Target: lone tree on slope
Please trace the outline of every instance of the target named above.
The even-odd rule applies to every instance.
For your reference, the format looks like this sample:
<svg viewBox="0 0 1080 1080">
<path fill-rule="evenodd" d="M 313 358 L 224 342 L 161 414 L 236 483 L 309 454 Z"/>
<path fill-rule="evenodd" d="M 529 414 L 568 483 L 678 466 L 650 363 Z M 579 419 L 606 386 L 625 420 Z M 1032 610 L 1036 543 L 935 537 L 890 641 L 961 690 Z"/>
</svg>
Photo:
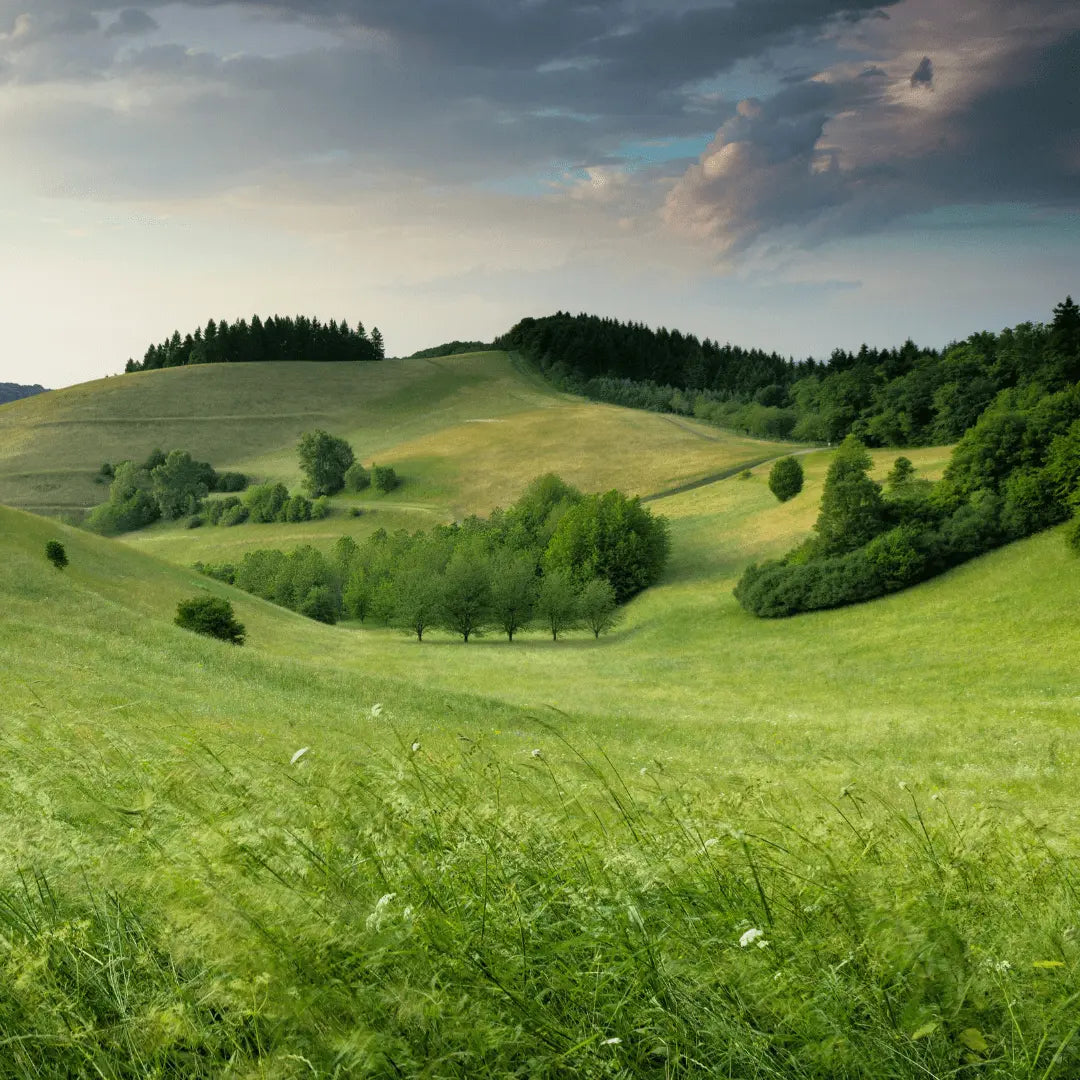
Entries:
<svg viewBox="0 0 1080 1080">
<path fill-rule="evenodd" d="M 63 544 L 56 540 L 49 540 L 45 546 L 45 553 L 46 557 L 54 566 L 57 570 L 62 570 L 68 565 L 69 561 Z"/>
<path fill-rule="evenodd" d="M 770 472 L 768 482 L 771 492 L 782 502 L 786 502 L 802 491 L 804 480 L 804 472 L 801 464 L 795 457 L 789 456 L 775 462 Z"/>
<path fill-rule="evenodd" d="M 297 447 L 301 469 L 305 475 L 305 486 L 313 497 L 339 493 L 344 486 L 345 474 L 356 458 L 351 446 L 343 439 L 332 436 L 322 430 L 318 429 L 303 434 Z"/>
</svg>

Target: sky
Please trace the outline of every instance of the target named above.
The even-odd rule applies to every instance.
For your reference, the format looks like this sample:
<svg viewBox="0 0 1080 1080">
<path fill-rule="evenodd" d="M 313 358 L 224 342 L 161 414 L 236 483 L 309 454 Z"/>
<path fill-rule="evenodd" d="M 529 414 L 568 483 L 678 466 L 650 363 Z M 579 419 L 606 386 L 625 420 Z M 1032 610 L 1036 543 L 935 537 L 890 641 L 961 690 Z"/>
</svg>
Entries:
<svg viewBox="0 0 1080 1080">
<path fill-rule="evenodd" d="M 489 340 L 525 316 L 585 310 L 806 358 L 861 344 L 896 345 L 908 337 L 933 346 L 1026 320 L 1045 321 L 1066 293 L 1080 295 L 1080 3 L 1070 0 L 288 0 L 273 1 L 0 0 L 0 380 L 59 387 L 115 373 L 150 344 L 219 319 L 298 313 L 380 327 L 392 356 L 453 339 Z"/>
</svg>

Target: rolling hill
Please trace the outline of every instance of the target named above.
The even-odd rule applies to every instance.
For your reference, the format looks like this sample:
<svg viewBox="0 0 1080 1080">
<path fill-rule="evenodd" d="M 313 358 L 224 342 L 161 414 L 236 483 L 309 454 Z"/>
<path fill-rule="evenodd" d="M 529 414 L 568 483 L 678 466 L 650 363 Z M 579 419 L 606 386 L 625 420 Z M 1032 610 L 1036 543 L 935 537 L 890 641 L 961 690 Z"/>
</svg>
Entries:
<svg viewBox="0 0 1080 1080">
<path fill-rule="evenodd" d="M 1010 545 L 909 591 L 854 608 L 765 622 L 744 614 L 729 593 L 745 563 L 784 551 L 811 529 L 830 453 L 805 453 L 806 489 L 785 505 L 769 494 L 764 463 L 789 448 L 553 394 L 498 354 L 364 367 L 365 387 L 349 373 L 280 371 L 191 368 L 113 379 L 0 410 L 2 489 L 33 504 L 45 476 L 74 504 L 101 491 L 87 477 L 98 461 L 181 444 L 221 466 L 292 480 L 295 432 L 321 423 L 402 470 L 408 482 L 399 497 L 353 499 L 366 513 L 298 526 L 158 527 L 112 542 L 16 509 L 0 508 L 0 776 L 0 1031 L 21 1031 L 0 1076 L 69 1075 L 488 1075 L 916 1077 L 978 1067 L 985 1076 L 1069 1078 L 1080 1065 L 1070 1001 L 1080 989 L 1072 871 L 1075 849 L 1080 577 L 1056 530 Z M 317 624 L 198 575 L 182 564 L 287 541 L 329 544 L 344 528 L 411 525 L 489 509 L 549 467 L 587 487 L 626 486 L 671 521 L 673 555 L 662 583 L 636 598 L 611 636 L 457 642 L 439 633 L 420 646 L 391 630 Z M 177 601 L 206 592 L 230 598 L 249 635 L 242 649 L 190 635 L 171 624 Z M 939 475 L 947 449 L 908 452 L 923 476 Z M 42 555 L 49 538 L 65 542 L 71 566 L 56 572 Z M 896 452 L 872 452 L 879 477 Z M 216 422 L 188 420 L 203 403 Z"/>
</svg>

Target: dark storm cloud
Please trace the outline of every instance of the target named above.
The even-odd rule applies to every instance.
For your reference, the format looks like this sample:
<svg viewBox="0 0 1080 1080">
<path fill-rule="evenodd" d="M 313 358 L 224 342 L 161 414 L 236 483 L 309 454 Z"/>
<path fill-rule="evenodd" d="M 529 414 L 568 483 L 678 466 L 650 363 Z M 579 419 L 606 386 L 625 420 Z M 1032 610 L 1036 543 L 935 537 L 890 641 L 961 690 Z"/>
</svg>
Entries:
<svg viewBox="0 0 1080 1080">
<path fill-rule="evenodd" d="M 917 114 L 918 144 L 889 146 L 882 133 L 904 131 L 901 121 L 912 118 L 881 78 L 816 81 L 789 88 L 765 102 L 745 102 L 670 193 L 664 211 L 669 222 L 688 234 L 714 242 L 723 251 L 738 252 L 772 230 L 795 227 L 809 243 L 844 235 L 878 230 L 908 213 L 944 207 L 1013 202 L 1058 207 L 1080 207 L 1080 34 L 1078 30 L 1051 44 L 1012 51 L 995 69 L 996 78 L 954 109 L 938 114 Z M 851 145 L 831 145 L 829 122 L 843 113 L 855 125 Z M 909 81 L 915 91 L 927 88 L 933 77 L 931 62 L 924 59 Z"/>
<path fill-rule="evenodd" d="M 159 25 L 156 19 L 141 9 L 128 8 L 121 11 L 115 20 L 107 28 L 106 35 L 111 37 L 146 34 L 158 29 Z"/>
<path fill-rule="evenodd" d="M 933 65 L 930 57 L 924 56 L 910 77 L 910 86 L 917 87 L 931 88 L 933 81 Z"/>
<path fill-rule="evenodd" d="M 55 157 L 78 188 L 116 195 L 199 194 L 277 176 L 302 177 L 310 186 L 394 183 L 397 176 L 444 187 L 532 175 L 539 184 L 589 167 L 618 168 L 628 145 L 718 133 L 698 163 L 669 162 L 682 177 L 669 192 L 660 170 L 642 170 L 629 181 L 648 193 L 672 225 L 733 251 L 774 230 L 794 227 L 810 238 L 876 229 L 912 210 L 997 199 L 1074 204 L 1080 184 L 1077 138 L 1080 4 L 1067 9 L 1056 0 L 1022 0 L 1022 18 L 1011 0 L 988 0 L 977 25 L 965 19 L 966 0 L 593 0 L 283 0 L 257 3 L 198 0 L 185 6 L 213 12 L 240 39 L 250 20 L 319 29 L 324 45 L 259 56 L 222 45 L 221 56 L 162 41 L 171 20 L 164 0 L 148 0 L 135 9 L 118 0 L 95 2 L 106 29 L 73 0 L 27 0 L 0 0 L 0 83 L 84 79 L 88 87 L 128 79 L 140 90 L 121 111 L 100 100 L 43 103 L 10 119 L 9 130 L 34 152 Z M 756 65 L 780 91 L 738 108 L 716 89 L 735 68 Z M 981 68 L 959 70 L 966 36 L 977 31 L 989 42 Z M 783 70 L 771 61 L 785 49 Z"/>
</svg>

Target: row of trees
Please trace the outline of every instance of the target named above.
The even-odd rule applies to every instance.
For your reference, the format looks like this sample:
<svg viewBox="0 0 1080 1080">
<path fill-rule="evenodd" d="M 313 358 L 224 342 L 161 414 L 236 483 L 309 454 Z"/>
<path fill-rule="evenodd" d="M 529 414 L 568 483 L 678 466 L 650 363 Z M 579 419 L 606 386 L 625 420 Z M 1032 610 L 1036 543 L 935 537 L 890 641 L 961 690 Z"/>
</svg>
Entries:
<svg viewBox="0 0 1080 1080">
<path fill-rule="evenodd" d="M 148 348 L 141 363 L 129 358 L 125 370 L 131 372 L 197 364 L 285 361 L 375 361 L 384 359 L 385 349 L 382 335 L 376 326 L 369 335 L 361 322 L 353 329 L 345 321 L 324 323 L 316 318 L 271 316 L 264 321 L 257 314 L 249 321 L 242 319 L 232 322 L 210 320 L 207 325 L 183 336 L 177 331 L 166 341 Z"/>
<path fill-rule="evenodd" d="M 329 558 L 309 546 L 287 553 L 269 550 L 249 552 L 238 565 L 199 566 L 204 572 L 321 621 L 332 622 L 341 616 L 400 627 L 422 640 L 428 629 L 438 626 L 460 634 L 465 641 L 486 630 L 497 629 L 511 640 L 521 630 L 536 623 L 545 626 L 555 638 L 571 627 L 585 625 L 598 636 L 614 624 L 616 607 L 658 579 L 670 550 L 666 522 L 617 490 L 588 497 L 550 474 L 535 481 L 509 510 L 497 510 L 487 519 L 472 517 L 462 523 L 413 533 L 377 531 L 362 544 L 343 536 Z"/>
<path fill-rule="evenodd" d="M 814 535 L 779 561 L 748 567 L 734 593 L 745 609 L 762 616 L 783 616 L 862 601 L 907 587 L 1006 542 L 1027 536 L 1077 515 L 1067 534 L 1068 543 L 1080 546 L 1080 382 L 1061 392 L 1040 395 L 1036 387 L 1004 391 L 957 444 L 942 480 L 935 484 L 917 477 L 908 458 L 898 458 L 883 488 L 869 477 L 871 461 L 862 442 L 848 435 L 829 466 Z"/>
<path fill-rule="evenodd" d="M 852 433 L 871 446 L 929 445 L 956 442 L 1002 390 L 1037 385 L 1044 393 L 1064 389 L 1080 379 L 1080 307 L 1069 297 L 1055 307 L 1049 325 L 1024 323 L 1000 333 L 980 332 L 941 351 L 917 347 L 911 340 L 894 349 L 835 350 L 825 363 L 724 345 L 663 329 L 654 332 L 643 325 L 562 312 L 542 319 L 524 319 L 496 342 L 498 347 L 517 350 L 533 362 L 560 388 L 616 404 L 684 414 L 761 437 L 835 443 Z"/>
<path fill-rule="evenodd" d="M 105 535 L 113 535 L 141 528 L 162 518 L 176 519 L 197 514 L 210 491 L 238 491 L 246 486 L 247 478 L 241 473 L 217 473 L 209 463 L 194 460 L 188 451 L 176 449 L 166 453 L 157 449 L 141 465 L 131 461 L 103 464 L 98 474 L 99 479 L 110 482 L 108 501 L 92 509 L 85 522 L 87 528 Z"/>
</svg>

